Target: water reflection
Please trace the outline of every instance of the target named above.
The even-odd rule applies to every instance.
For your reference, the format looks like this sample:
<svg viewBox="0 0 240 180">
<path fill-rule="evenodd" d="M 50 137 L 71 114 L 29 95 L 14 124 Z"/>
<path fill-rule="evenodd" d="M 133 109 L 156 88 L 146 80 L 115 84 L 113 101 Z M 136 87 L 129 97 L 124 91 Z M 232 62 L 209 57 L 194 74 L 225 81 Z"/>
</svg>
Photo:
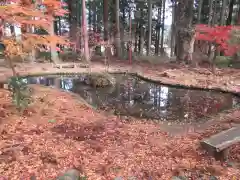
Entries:
<svg viewBox="0 0 240 180">
<path fill-rule="evenodd" d="M 144 81 L 135 77 L 127 75 L 113 75 L 117 78 L 117 83 L 115 87 L 100 88 L 96 89 L 89 86 L 84 83 L 85 79 L 84 75 L 81 76 L 69 77 L 51 76 L 53 77 L 30 77 L 24 80 L 31 84 L 40 84 L 48 86 L 54 86 L 68 91 L 72 91 L 81 95 L 86 101 L 99 108 L 107 110 L 113 110 L 118 114 L 128 115 L 153 119 L 157 119 L 171 121 L 191 122 L 196 121 L 203 117 L 211 114 L 215 114 L 223 110 L 231 108 L 235 106 L 240 102 L 237 98 L 230 94 L 209 91 L 191 90 L 169 87 Z"/>
</svg>

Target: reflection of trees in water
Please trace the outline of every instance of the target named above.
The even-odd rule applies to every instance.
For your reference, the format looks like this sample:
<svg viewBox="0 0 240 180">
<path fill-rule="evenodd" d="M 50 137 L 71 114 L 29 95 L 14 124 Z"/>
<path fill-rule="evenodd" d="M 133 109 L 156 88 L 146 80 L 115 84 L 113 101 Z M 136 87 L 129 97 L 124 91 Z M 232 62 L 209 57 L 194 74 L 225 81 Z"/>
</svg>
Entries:
<svg viewBox="0 0 240 180">
<path fill-rule="evenodd" d="M 171 88 L 170 90 L 172 94 L 170 102 L 171 103 L 170 107 L 178 106 L 179 108 L 177 113 L 177 111 L 173 114 L 178 114 L 178 116 L 186 118 L 187 117 L 191 119 L 195 118 L 202 117 L 208 114 L 216 113 L 224 109 L 230 108 L 233 106 L 232 101 L 232 96 L 229 94 L 222 94 L 213 92 L 201 91 L 196 91 L 179 89 L 175 89 Z M 187 114 L 188 116 L 185 115 Z"/>
<path fill-rule="evenodd" d="M 61 88 L 68 91 L 72 89 L 73 87 L 73 79 L 72 78 L 69 78 L 65 79 L 61 79 L 60 85 L 61 83 Z"/>
<path fill-rule="evenodd" d="M 109 108 L 117 109 L 117 111 L 127 113 L 127 115 L 135 115 L 139 116 L 140 112 L 145 117 L 158 119 L 162 118 L 164 119 L 175 120 L 177 119 L 182 120 L 186 120 L 190 121 L 207 114 L 216 113 L 224 109 L 233 107 L 233 99 L 231 94 L 224 94 L 212 92 L 181 89 L 173 88 L 151 83 L 127 76 L 123 76 L 117 81 L 116 86 L 96 89 L 81 83 L 82 78 L 78 78 L 76 82 L 73 78 L 36 77 L 27 79 L 28 83 L 35 84 L 42 84 L 48 86 L 54 85 L 56 87 L 75 92 L 82 96 L 85 100 L 93 105 L 102 106 Z"/>
</svg>

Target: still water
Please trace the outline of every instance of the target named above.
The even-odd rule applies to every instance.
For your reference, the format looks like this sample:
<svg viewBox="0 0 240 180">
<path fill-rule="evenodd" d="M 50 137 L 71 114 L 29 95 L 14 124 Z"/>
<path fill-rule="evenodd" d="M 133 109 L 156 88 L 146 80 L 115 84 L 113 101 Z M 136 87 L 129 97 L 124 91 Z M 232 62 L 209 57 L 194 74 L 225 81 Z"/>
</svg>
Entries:
<svg viewBox="0 0 240 180">
<path fill-rule="evenodd" d="M 197 122 L 206 117 L 234 107 L 240 103 L 239 99 L 230 94 L 211 91 L 194 90 L 171 87 L 146 81 L 134 76 L 119 74 L 114 74 L 117 81 L 116 86 L 101 88 L 94 88 L 85 84 L 85 75 L 71 76 L 67 77 L 59 76 L 28 77 L 23 80 L 30 84 L 40 84 L 48 86 L 52 86 L 76 93 L 82 97 L 89 103 L 97 108 L 120 115 L 137 117 L 149 119 L 157 119 L 163 121 L 180 122 L 184 123 Z"/>
</svg>

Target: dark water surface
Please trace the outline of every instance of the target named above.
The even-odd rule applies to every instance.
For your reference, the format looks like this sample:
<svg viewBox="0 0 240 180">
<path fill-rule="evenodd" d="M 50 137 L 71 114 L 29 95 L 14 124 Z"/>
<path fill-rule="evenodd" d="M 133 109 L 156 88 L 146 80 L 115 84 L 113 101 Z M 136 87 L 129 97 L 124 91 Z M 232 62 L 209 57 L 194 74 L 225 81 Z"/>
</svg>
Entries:
<svg viewBox="0 0 240 180">
<path fill-rule="evenodd" d="M 146 81 L 131 75 L 115 74 L 117 80 L 117 84 L 113 87 L 97 88 L 93 88 L 85 84 L 85 75 L 71 76 L 53 76 L 33 77 L 23 78 L 30 84 L 40 84 L 48 86 L 52 86 L 76 93 L 81 95 L 87 102 L 100 109 L 103 109 L 116 114 L 152 119 L 158 119 L 164 121 L 169 121 L 173 122 L 175 121 L 184 123 L 197 122 L 204 117 L 215 114 L 224 110 L 232 108 L 239 104 L 240 100 L 231 94 L 211 91 L 193 90 L 171 87 Z"/>
</svg>

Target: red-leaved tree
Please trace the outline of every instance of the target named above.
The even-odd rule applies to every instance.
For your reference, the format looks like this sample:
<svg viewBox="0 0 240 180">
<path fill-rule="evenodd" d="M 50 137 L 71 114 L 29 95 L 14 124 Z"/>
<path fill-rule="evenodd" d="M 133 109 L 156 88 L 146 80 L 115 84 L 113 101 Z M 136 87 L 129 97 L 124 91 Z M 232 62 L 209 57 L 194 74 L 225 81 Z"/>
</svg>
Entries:
<svg viewBox="0 0 240 180">
<path fill-rule="evenodd" d="M 213 72 L 214 70 L 214 63 L 216 58 L 216 54 L 215 52 L 219 51 L 223 52 L 225 56 L 232 56 L 237 53 L 240 49 L 240 44 L 233 43 L 232 44 L 230 40 L 231 40 L 233 33 L 233 31 L 238 30 L 240 29 L 240 27 L 236 26 L 214 26 L 212 27 L 207 25 L 201 24 L 200 24 L 196 26 L 196 40 L 205 41 L 209 42 L 213 47 L 212 51 L 214 54 L 214 56 L 212 58 L 212 62 Z"/>
<path fill-rule="evenodd" d="M 210 42 L 215 46 L 215 50 L 217 49 L 223 51 L 226 56 L 231 56 L 233 55 L 239 50 L 240 46 L 240 45 L 236 44 L 232 44 L 230 41 L 232 34 L 233 30 L 239 29 L 239 27 L 235 26 L 216 26 L 212 27 L 205 25 L 201 24 L 196 26 L 196 40 L 201 40 Z"/>
</svg>

